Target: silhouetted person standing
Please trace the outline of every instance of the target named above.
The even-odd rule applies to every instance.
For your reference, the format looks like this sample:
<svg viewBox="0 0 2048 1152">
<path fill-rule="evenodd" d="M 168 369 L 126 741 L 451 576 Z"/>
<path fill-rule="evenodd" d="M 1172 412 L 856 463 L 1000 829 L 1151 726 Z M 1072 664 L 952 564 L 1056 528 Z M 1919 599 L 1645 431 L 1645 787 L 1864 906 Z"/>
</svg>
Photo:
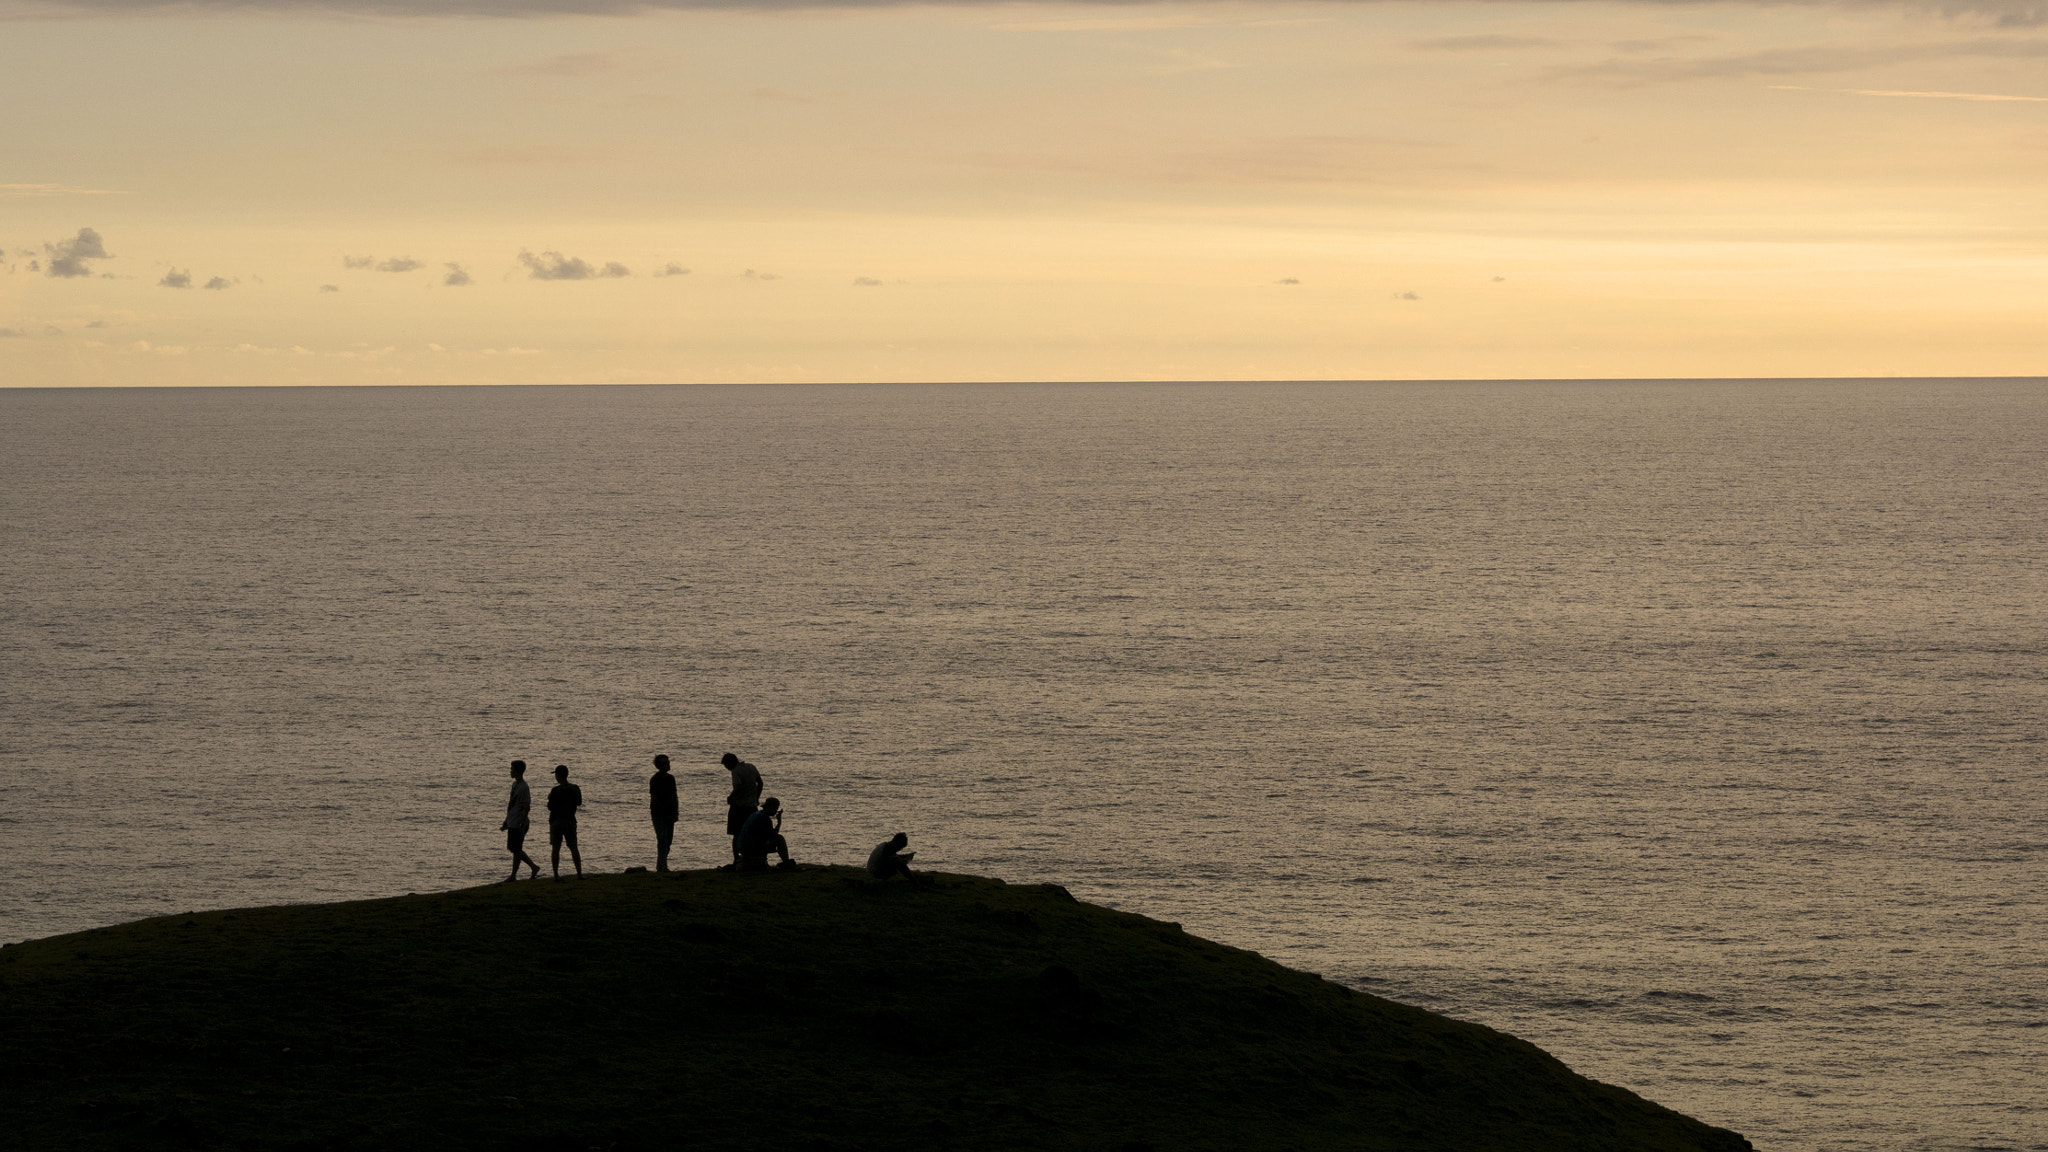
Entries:
<svg viewBox="0 0 2048 1152">
<path fill-rule="evenodd" d="M 891 839 L 876 846 L 867 861 L 864 869 L 872 879 L 878 881 L 886 880 L 895 875 L 901 875 L 915 884 L 918 879 L 907 866 L 916 853 L 902 851 L 908 844 L 907 835 L 899 832 Z"/>
<path fill-rule="evenodd" d="M 779 855 L 780 861 L 776 867 L 782 870 L 795 869 L 785 838 L 780 834 L 781 818 L 780 803 L 777 798 L 769 797 L 759 810 L 747 818 L 736 840 L 740 870 L 751 871 L 766 870 L 766 854 L 772 850 Z"/>
<path fill-rule="evenodd" d="M 547 800 L 552 855 L 551 863 L 555 877 L 559 879 L 559 860 L 561 849 L 566 840 L 577 875 L 581 876 L 580 855 L 577 839 L 576 811 L 582 804 L 582 795 L 579 787 L 567 782 L 568 772 L 566 765 L 558 765 L 554 772 L 558 783 L 550 792 Z"/>
<path fill-rule="evenodd" d="M 728 807 L 727 832 L 733 839 L 733 852 L 735 864 L 740 860 L 739 836 L 746 821 L 755 814 L 763 789 L 763 783 L 758 769 L 753 765 L 738 758 L 735 754 L 729 752 L 722 755 L 721 762 L 731 774 L 732 788 L 727 800 Z"/>
<path fill-rule="evenodd" d="M 523 850 L 523 842 L 529 828 L 530 788 L 523 778 L 526 767 L 524 760 L 514 760 L 509 767 L 513 780 L 506 816 L 501 828 L 507 835 L 506 845 L 513 857 L 511 872 L 507 882 L 516 880 L 519 866 L 523 861 L 531 870 L 530 878 L 537 878 L 538 866 Z"/>
<path fill-rule="evenodd" d="M 654 759 L 655 772 L 649 781 L 650 813 L 657 839 L 657 871 L 666 872 L 673 838 L 674 827 L 678 819 L 679 809 L 675 778 L 671 775 L 669 758 L 665 755 L 657 755 Z"/>
</svg>

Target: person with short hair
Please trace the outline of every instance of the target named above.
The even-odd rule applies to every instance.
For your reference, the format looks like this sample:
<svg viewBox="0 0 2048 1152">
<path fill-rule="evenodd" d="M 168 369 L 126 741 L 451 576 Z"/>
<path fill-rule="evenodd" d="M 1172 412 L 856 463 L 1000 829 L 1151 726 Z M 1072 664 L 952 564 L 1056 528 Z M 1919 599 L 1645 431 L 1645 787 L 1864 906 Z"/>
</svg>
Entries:
<svg viewBox="0 0 2048 1152">
<path fill-rule="evenodd" d="M 764 801 L 760 810 L 748 817 L 736 839 L 736 847 L 739 857 L 739 871 L 759 871 L 767 869 L 766 856 L 771 849 L 779 855 L 780 861 L 776 866 L 778 870 L 793 870 L 796 866 L 789 853 L 786 840 L 780 833 L 782 815 L 779 800 L 772 796 Z"/>
<path fill-rule="evenodd" d="M 559 856 L 565 840 L 569 848 L 576 874 L 581 877 L 580 853 L 577 838 L 576 810 L 582 805 L 582 795 L 579 787 L 568 782 L 569 771 L 566 765 L 558 765 L 554 772 L 558 784 L 550 791 L 547 801 L 552 856 L 551 861 L 555 878 L 559 880 Z"/>
<path fill-rule="evenodd" d="M 650 813 L 655 830 L 657 846 L 657 871 L 666 873 L 673 837 L 674 827 L 678 819 L 679 809 L 675 777 L 671 774 L 669 757 L 658 754 L 653 761 L 656 771 L 649 779 Z"/>
<path fill-rule="evenodd" d="M 728 752 L 721 757 L 721 764 L 731 773 L 732 787 L 728 797 L 727 835 L 732 838 L 734 865 L 738 865 L 740 856 L 739 837 L 744 824 L 755 814 L 763 789 L 763 781 L 757 768 L 750 763 L 740 760 L 734 753 Z"/>
<path fill-rule="evenodd" d="M 513 760 L 510 766 L 510 774 L 513 779 L 505 820 L 501 823 L 501 830 L 506 831 L 506 847 L 512 854 L 511 873 L 505 882 L 516 881 L 520 864 L 525 863 L 531 870 L 530 879 L 538 876 L 538 865 L 523 851 L 523 842 L 529 828 L 530 788 L 523 778 L 526 767 L 524 760 Z"/>
<path fill-rule="evenodd" d="M 908 844 L 907 834 L 899 832 L 889 840 L 877 845 L 866 862 L 865 871 L 873 881 L 882 881 L 899 874 L 916 885 L 917 879 L 908 866 L 916 853 L 902 851 Z"/>
</svg>

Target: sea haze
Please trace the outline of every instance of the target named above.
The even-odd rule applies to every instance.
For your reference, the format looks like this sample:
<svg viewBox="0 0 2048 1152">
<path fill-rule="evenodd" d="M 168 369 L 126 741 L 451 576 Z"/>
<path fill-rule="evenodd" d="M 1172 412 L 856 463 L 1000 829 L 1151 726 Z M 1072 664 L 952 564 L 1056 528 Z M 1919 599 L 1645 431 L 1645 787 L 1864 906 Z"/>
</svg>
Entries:
<svg viewBox="0 0 2048 1152">
<path fill-rule="evenodd" d="M 1047 882 L 1369 990 L 1525 1036 L 1577 1068 L 1780 1150 L 2047 1148 L 2048 798 L 2042 787 L 2048 627 L 2048 387 L 2037 381 L 1886 381 L 0 391 L 0 939 L 30 938 L 185 909 L 394 895 L 498 880 L 506 762 L 567 763 L 585 792 L 585 864 L 604 872 L 653 862 L 644 783 L 655 752 L 676 758 L 684 801 L 680 864 L 722 862 L 723 750 L 759 764 L 799 859 L 850 864 L 898 829 L 931 867 Z"/>
</svg>

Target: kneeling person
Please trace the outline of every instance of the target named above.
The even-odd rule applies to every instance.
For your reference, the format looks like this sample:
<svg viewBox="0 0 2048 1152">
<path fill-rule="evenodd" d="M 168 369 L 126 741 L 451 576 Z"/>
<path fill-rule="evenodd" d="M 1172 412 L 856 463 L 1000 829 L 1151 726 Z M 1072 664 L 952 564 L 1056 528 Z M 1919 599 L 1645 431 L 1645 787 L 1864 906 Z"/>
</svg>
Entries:
<svg viewBox="0 0 2048 1152">
<path fill-rule="evenodd" d="M 781 811 L 779 799 L 771 796 L 764 801 L 761 809 L 747 818 L 741 828 L 736 841 L 740 870 L 757 871 L 767 869 L 766 857 L 769 851 L 775 851 L 781 859 L 776 868 L 786 870 L 796 867 L 790 857 L 786 840 L 780 833 Z"/>
</svg>

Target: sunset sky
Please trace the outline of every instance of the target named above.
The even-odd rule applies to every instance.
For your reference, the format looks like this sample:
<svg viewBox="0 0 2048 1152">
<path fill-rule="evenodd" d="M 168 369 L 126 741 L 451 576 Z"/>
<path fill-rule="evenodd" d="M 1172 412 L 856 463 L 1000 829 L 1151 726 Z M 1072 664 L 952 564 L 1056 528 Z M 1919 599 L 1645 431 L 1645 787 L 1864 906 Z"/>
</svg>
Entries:
<svg viewBox="0 0 2048 1152">
<path fill-rule="evenodd" d="M 0 1 L 0 384 L 63 385 L 1980 375 L 2048 372 L 2048 7 L 1995 1 L 1931 7 L 1861 4 L 1345 2 L 628 7 L 595 0 L 311 0 L 266 6 Z"/>
</svg>

